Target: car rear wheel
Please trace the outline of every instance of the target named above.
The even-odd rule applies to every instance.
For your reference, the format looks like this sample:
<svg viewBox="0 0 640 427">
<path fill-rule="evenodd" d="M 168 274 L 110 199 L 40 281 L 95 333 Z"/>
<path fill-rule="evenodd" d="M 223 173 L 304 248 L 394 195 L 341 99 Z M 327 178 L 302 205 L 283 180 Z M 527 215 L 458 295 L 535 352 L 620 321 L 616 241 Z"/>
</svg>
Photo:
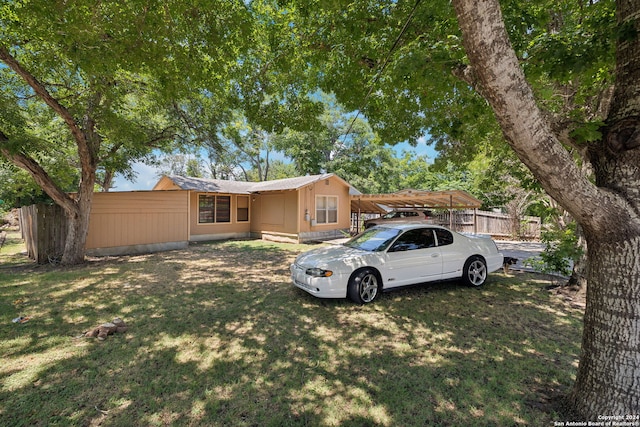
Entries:
<svg viewBox="0 0 640 427">
<path fill-rule="evenodd" d="M 478 287 L 484 284 L 486 280 L 487 276 L 487 269 L 485 261 L 481 257 L 475 256 L 467 260 L 464 266 L 462 279 L 468 286 Z"/>
<path fill-rule="evenodd" d="M 365 304 L 374 301 L 381 289 L 380 282 L 374 270 L 367 268 L 357 272 L 350 278 L 347 289 L 348 297 L 354 302 L 360 304 Z"/>
</svg>

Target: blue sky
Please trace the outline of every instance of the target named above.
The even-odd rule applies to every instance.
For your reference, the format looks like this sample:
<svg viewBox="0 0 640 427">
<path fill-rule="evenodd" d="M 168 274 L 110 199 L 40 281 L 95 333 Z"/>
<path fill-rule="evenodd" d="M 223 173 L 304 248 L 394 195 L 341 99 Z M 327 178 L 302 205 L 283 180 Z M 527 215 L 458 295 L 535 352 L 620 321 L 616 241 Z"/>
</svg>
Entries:
<svg viewBox="0 0 640 427">
<path fill-rule="evenodd" d="M 133 168 L 137 173 L 137 177 L 134 182 L 130 182 L 119 176 L 116 177 L 114 187 L 111 191 L 126 191 L 151 190 L 159 179 L 158 175 L 158 171 L 155 167 L 140 163 L 134 163 Z M 413 147 L 406 143 L 402 143 L 398 144 L 393 147 L 399 156 L 404 151 L 414 152 L 418 155 L 426 154 L 431 161 L 437 157 L 437 153 L 434 147 L 426 144 L 426 138 L 420 138 L 417 146 Z"/>
<path fill-rule="evenodd" d="M 109 191 L 123 191 L 146 190 L 151 190 L 159 179 L 157 175 L 158 172 L 156 168 L 142 163 L 134 163 L 133 168 L 136 173 L 137 171 L 137 177 L 135 181 L 131 182 L 118 175 L 115 179 L 114 186 L 116 186 Z"/>
</svg>

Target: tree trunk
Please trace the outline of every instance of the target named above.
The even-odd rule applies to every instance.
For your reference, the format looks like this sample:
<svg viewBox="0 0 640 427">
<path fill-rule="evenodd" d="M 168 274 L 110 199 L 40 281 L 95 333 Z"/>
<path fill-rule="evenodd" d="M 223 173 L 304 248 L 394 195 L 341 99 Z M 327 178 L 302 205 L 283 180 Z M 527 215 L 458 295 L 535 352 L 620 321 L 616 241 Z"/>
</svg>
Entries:
<svg viewBox="0 0 640 427">
<path fill-rule="evenodd" d="M 2 147 L 2 143 L 9 139 L 0 131 L 0 153 L 16 165 L 28 171 L 41 188 L 53 199 L 55 203 L 64 209 L 67 221 L 67 233 L 64 252 L 61 263 L 65 265 L 72 265 L 82 263 L 85 258 L 85 247 L 89 223 L 90 212 L 93 195 L 93 186 L 95 182 L 95 171 L 83 171 L 83 180 L 80 185 L 80 189 L 76 196 L 72 197 L 59 188 L 40 165 L 27 155 L 16 153 Z"/>
<path fill-rule="evenodd" d="M 577 245 L 582 251 L 582 253 L 578 259 L 574 259 L 571 275 L 566 285 L 567 286 L 579 289 L 583 293 L 587 286 L 588 262 L 588 248 L 584 234 L 580 225 L 578 224 L 576 228 L 576 233 L 578 240 Z"/>
<path fill-rule="evenodd" d="M 41 187 L 54 201 L 58 205 L 64 209 L 67 221 L 67 233 L 64 252 L 61 263 L 65 265 L 72 265 L 82 263 L 85 258 L 85 247 L 89 223 L 90 210 L 93 197 L 93 188 L 95 181 L 95 168 L 88 170 L 83 170 L 82 174 L 83 178 L 77 195 L 73 197 L 61 190 L 53 181 L 42 167 L 34 160 L 25 154 L 15 153 L 1 146 L 9 139 L 0 130 L 0 153 L 15 164 L 29 172 L 34 179 Z"/>
<path fill-rule="evenodd" d="M 95 181 L 95 171 L 94 178 L 89 187 L 88 183 L 81 183 L 81 188 L 73 204 L 65 207 L 68 224 L 64 253 L 61 262 L 64 265 L 73 265 L 85 262 L 85 249 L 89 226 L 91 207 L 93 196 L 93 184 Z"/>
<path fill-rule="evenodd" d="M 78 192 L 75 196 L 73 204 L 65 207 L 69 221 L 64 253 L 61 261 L 63 265 L 72 265 L 84 262 L 85 258 L 85 248 L 89 225 L 90 215 L 96 180 L 97 162 L 97 149 L 100 145 L 100 137 L 95 130 L 95 123 L 88 113 L 84 118 L 83 141 L 77 141 L 79 158 L 81 163 L 81 178 Z"/>
<path fill-rule="evenodd" d="M 113 188 L 115 173 L 115 171 L 111 169 L 107 168 L 105 168 L 104 176 L 103 176 L 101 180 L 96 180 L 96 181 L 101 188 L 102 193 L 103 192 L 108 192 Z"/>
<path fill-rule="evenodd" d="M 89 218 L 96 176 L 101 138 L 96 129 L 96 123 L 92 115 L 95 108 L 100 104 L 102 97 L 101 92 L 94 92 L 90 97 L 86 112 L 80 124 L 65 106 L 60 103 L 37 78 L 21 65 L 9 52 L 6 48 L 0 45 L 0 59 L 28 84 L 42 101 L 48 106 L 63 120 L 76 144 L 81 167 L 81 176 L 79 190 L 76 196 L 72 197 L 62 190 L 51 178 L 38 162 L 24 152 L 15 152 L 4 146 L 10 139 L 0 129 L 0 152 L 15 164 L 29 172 L 41 188 L 60 206 L 65 210 L 68 223 L 68 229 L 63 256 L 61 263 L 67 265 L 79 264 L 85 261 L 85 247 L 89 223 Z"/>
<path fill-rule="evenodd" d="M 640 43 L 636 32 L 630 39 L 622 40 L 618 45 L 616 89 L 603 140 L 590 145 L 589 152 L 596 177 L 595 184 L 580 170 L 543 117 L 511 46 L 497 0 L 453 0 L 471 69 L 463 72 L 491 105 L 507 141 L 551 197 L 558 201 L 582 226 L 588 244 L 588 275 L 587 298 L 581 356 L 575 385 L 571 397 L 576 409 L 584 419 L 598 421 L 599 416 L 631 416 L 640 414 L 640 173 L 637 167 L 640 161 Z M 634 26 L 640 10 L 640 0 L 618 1 L 618 22 L 628 19 Z"/>
<path fill-rule="evenodd" d="M 618 27 L 628 32 L 625 36 L 619 35 L 616 53 L 615 88 L 602 140 L 589 146 L 589 157 L 593 167 L 597 185 L 608 192 L 622 196 L 628 205 L 625 215 L 611 214 L 610 227 L 590 231 L 585 227 L 589 258 L 586 314 L 582 345 L 582 353 L 572 397 L 576 409 L 592 419 L 600 415 L 640 415 L 640 171 L 638 167 L 640 163 L 640 41 L 637 17 L 640 12 L 640 0 L 618 0 L 616 4 L 616 16 Z M 596 206 L 605 211 L 608 206 Z"/>
<path fill-rule="evenodd" d="M 603 242 L 601 238 L 588 237 L 589 259 L 590 259 L 587 292 L 587 303 L 584 321 L 585 323 L 582 344 L 582 354 L 575 384 L 571 397 L 576 410 L 588 419 L 597 421 L 598 415 L 640 415 L 640 311 L 638 305 L 640 298 L 640 236 L 617 242 Z"/>
</svg>

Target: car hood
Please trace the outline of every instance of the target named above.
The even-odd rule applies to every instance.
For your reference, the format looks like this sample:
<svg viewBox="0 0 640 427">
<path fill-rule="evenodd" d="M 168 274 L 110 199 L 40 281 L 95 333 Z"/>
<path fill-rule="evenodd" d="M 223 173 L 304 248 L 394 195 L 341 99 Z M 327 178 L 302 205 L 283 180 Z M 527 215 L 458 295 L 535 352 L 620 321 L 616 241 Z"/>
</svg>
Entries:
<svg viewBox="0 0 640 427">
<path fill-rule="evenodd" d="M 324 268 L 330 265 L 334 265 L 341 262 L 343 263 L 347 260 L 352 260 L 369 252 L 344 246 L 338 245 L 327 247 L 317 248 L 299 255 L 296 260 L 296 263 L 305 267 L 313 267 Z"/>
</svg>

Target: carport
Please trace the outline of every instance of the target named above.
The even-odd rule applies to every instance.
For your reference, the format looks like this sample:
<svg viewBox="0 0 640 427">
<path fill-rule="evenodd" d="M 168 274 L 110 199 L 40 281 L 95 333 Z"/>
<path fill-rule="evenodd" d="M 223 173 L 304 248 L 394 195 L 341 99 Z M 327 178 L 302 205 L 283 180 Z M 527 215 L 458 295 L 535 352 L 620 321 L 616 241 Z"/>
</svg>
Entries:
<svg viewBox="0 0 640 427">
<path fill-rule="evenodd" d="M 465 191 L 460 190 L 438 191 L 429 191 L 406 189 L 394 193 L 378 194 L 351 194 L 351 213 L 357 215 L 356 222 L 356 229 L 360 230 L 360 219 L 362 214 L 383 214 L 391 210 L 414 209 L 440 209 L 452 211 L 459 209 L 476 209 L 480 207 L 482 202 Z M 454 215 L 449 215 L 451 221 Z"/>
</svg>

